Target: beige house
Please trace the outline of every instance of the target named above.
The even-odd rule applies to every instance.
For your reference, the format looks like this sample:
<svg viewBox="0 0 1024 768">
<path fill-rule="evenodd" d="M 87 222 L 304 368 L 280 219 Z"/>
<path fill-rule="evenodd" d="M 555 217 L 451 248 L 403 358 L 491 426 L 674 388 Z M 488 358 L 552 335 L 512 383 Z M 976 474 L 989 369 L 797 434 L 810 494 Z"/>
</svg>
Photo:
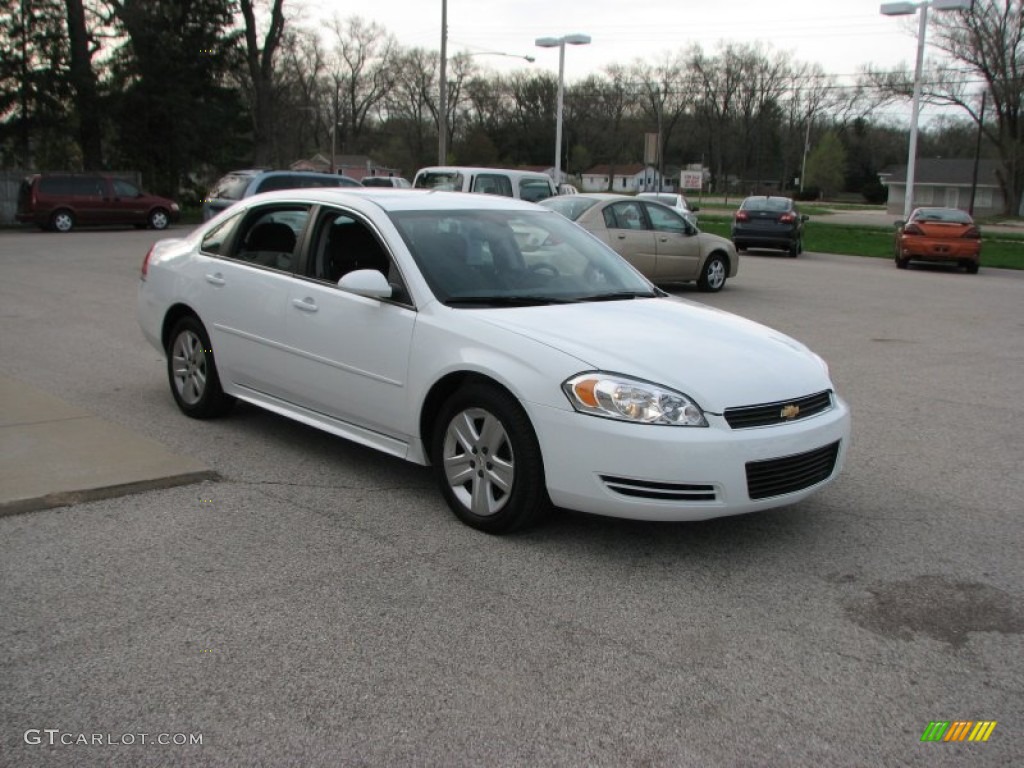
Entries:
<svg viewBox="0 0 1024 768">
<path fill-rule="evenodd" d="M 974 160 L 969 159 L 918 159 L 915 168 L 914 193 L 913 207 L 930 206 L 957 208 L 967 211 L 970 207 Z M 974 203 L 974 216 L 1001 215 L 1005 209 L 1003 195 L 996 174 L 999 163 L 993 160 L 979 161 Z M 887 212 L 896 215 L 903 213 L 906 193 L 906 166 L 901 166 L 879 173 L 879 181 L 888 188 Z"/>
</svg>

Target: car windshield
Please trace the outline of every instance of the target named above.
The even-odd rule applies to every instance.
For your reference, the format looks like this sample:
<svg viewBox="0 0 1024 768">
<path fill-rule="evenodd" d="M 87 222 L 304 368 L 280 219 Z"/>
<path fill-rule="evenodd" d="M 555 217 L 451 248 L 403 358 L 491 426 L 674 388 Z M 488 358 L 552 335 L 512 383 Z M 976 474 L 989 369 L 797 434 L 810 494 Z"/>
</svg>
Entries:
<svg viewBox="0 0 1024 768">
<path fill-rule="evenodd" d="M 583 301 L 643 298 L 659 295 L 656 289 L 614 251 L 562 216 L 540 211 L 494 210 L 430 211 L 395 211 L 391 216 L 436 298 L 452 306 L 515 306 Z"/>
<path fill-rule="evenodd" d="M 787 198 L 760 197 L 748 198 L 744 200 L 741 206 L 742 210 L 766 211 L 777 212 L 788 211 L 791 207 L 791 201 Z"/>
<path fill-rule="evenodd" d="M 540 204 L 545 207 L 555 211 L 572 221 L 576 220 L 587 210 L 597 204 L 598 200 L 577 195 L 570 196 L 561 196 L 544 200 Z"/>
<path fill-rule="evenodd" d="M 212 199 L 217 199 L 240 200 L 253 176 L 233 174 L 229 174 L 218 181 L 211 190 L 208 197 Z"/>
<path fill-rule="evenodd" d="M 963 224 L 972 224 L 973 220 L 966 212 L 955 209 L 918 209 L 911 219 L 924 222 L 937 222 Z"/>
<path fill-rule="evenodd" d="M 462 174 L 452 171 L 447 172 L 426 172 L 418 175 L 415 179 L 415 187 L 419 189 L 432 189 L 452 191 L 461 191 L 463 184 L 463 178 Z"/>
</svg>

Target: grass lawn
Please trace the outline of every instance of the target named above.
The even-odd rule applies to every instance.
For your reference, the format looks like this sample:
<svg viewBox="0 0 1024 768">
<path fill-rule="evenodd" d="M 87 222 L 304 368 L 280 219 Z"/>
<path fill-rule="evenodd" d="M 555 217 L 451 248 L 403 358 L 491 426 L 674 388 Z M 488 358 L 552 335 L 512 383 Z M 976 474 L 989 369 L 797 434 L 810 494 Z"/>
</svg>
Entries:
<svg viewBox="0 0 1024 768">
<path fill-rule="evenodd" d="M 804 248 L 808 251 L 872 257 L 889 259 L 893 257 L 894 231 L 868 227 L 832 224 L 811 221 L 805 225 Z M 983 226 L 981 266 L 1017 269 L 1024 269 L 1024 236 L 1000 233 L 987 235 Z M 700 215 L 699 223 L 701 230 L 729 238 L 731 217 L 710 215 Z"/>
</svg>

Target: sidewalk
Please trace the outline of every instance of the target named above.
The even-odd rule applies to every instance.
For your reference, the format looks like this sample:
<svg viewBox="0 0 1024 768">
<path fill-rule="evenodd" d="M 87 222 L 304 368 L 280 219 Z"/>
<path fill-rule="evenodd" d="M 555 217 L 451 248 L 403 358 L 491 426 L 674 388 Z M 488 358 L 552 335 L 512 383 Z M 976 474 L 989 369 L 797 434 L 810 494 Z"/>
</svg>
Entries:
<svg viewBox="0 0 1024 768">
<path fill-rule="evenodd" d="M 26 384 L 0 375 L 0 516 L 55 507 L 217 478 L 216 474 L 193 459 L 174 454 L 155 442 L 102 419 Z"/>
</svg>

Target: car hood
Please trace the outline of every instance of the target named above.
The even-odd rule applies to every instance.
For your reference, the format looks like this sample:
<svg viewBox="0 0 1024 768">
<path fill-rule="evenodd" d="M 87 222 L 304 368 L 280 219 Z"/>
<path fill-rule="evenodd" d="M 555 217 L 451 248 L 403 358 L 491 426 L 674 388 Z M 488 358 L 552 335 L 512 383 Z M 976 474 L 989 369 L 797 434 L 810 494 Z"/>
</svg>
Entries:
<svg viewBox="0 0 1024 768">
<path fill-rule="evenodd" d="M 480 320 L 554 348 L 581 360 L 592 369 L 625 374 L 675 389 L 692 397 L 706 411 L 721 414 L 725 408 L 786 400 L 833 388 L 822 360 L 802 344 L 781 333 L 737 316 L 676 298 L 659 298 L 518 308 L 478 310 Z"/>
</svg>

